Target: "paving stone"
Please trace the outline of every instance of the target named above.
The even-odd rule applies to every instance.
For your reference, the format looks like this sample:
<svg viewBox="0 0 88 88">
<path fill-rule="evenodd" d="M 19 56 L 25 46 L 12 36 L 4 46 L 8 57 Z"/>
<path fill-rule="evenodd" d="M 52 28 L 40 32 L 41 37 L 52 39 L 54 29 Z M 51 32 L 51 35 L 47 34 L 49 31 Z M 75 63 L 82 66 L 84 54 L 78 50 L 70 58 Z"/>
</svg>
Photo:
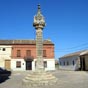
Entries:
<svg viewBox="0 0 88 88">
<path fill-rule="evenodd" d="M 51 71 L 52 74 L 56 76 L 57 79 L 58 77 L 58 82 L 56 84 L 52 85 L 45 85 L 32 87 L 30 86 L 25 86 L 27 87 L 23 86 L 22 80 L 25 78 L 26 75 L 32 73 L 30 71 L 28 72 L 29 71 L 25 72 L 27 71 L 23 72 L 13 72 L 9 79 L 4 82 L 0 84 L 0 88 L 88 88 L 88 72 L 78 71 L 63 71 L 57 70 L 55 71 Z"/>
</svg>

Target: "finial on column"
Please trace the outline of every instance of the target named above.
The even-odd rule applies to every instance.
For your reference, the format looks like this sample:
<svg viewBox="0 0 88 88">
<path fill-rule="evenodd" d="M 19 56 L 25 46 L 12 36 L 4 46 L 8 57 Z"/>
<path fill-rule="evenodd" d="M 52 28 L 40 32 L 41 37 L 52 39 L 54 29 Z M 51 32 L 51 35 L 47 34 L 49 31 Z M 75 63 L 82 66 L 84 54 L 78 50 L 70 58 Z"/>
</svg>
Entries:
<svg viewBox="0 0 88 88">
<path fill-rule="evenodd" d="M 37 13 L 34 17 L 34 20 L 33 25 L 36 29 L 41 27 L 43 29 L 45 25 L 45 22 L 44 17 L 41 12 L 40 4 L 38 4 L 38 8 Z"/>
<path fill-rule="evenodd" d="M 38 4 L 38 9 L 42 9 L 40 7 L 40 4 Z"/>
<path fill-rule="evenodd" d="M 41 13 L 40 3 L 39 5 L 38 3 L 38 15 L 42 14 Z"/>
</svg>

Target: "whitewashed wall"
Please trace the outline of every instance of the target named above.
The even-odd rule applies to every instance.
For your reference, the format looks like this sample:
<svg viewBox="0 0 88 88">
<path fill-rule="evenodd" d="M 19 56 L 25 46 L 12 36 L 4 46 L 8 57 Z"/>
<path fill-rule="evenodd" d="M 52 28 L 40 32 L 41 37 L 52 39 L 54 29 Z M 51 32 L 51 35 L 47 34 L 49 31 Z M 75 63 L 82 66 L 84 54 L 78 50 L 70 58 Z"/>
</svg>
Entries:
<svg viewBox="0 0 88 88">
<path fill-rule="evenodd" d="M 35 58 L 33 62 L 32 60 L 32 71 L 35 71 L 35 63 L 36 59 Z"/>
<path fill-rule="evenodd" d="M 0 67 L 4 68 L 5 66 L 5 60 L 7 59 L 11 59 L 11 52 L 12 46 L 7 46 L 9 45 L 5 46 L 7 45 L 0 45 Z M 5 51 L 3 51 L 3 48 L 5 48 Z"/>
<path fill-rule="evenodd" d="M 11 47 L 13 46 L 2 46 L 1 44 L 0 49 L 0 56 L 5 57 L 7 59 L 12 59 L 10 58 L 11 56 L 11 52 L 12 48 Z M 3 48 L 5 48 L 5 51 L 3 51 Z"/>
<path fill-rule="evenodd" d="M 11 70 L 16 71 L 25 71 L 26 67 L 25 68 L 26 64 L 24 60 L 25 59 L 12 59 L 11 62 Z M 21 61 L 21 68 L 17 68 L 16 65 L 16 63 L 17 61 Z"/>
<path fill-rule="evenodd" d="M 61 61 L 61 65 L 59 65 L 59 69 L 66 70 L 76 70 L 80 67 L 78 67 L 78 62 L 79 56 L 71 56 L 73 57 L 61 58 L 59 60 L 59 64 Z M 67 62 L 69 62 L 69 65 L 67 65 Z M 74 61 L 74 66 L 72 62 Z M 64 64 L 65 61 L 65 66 Z"/>
<path fill-rule="evenodd" d="M 26 69 L 26 61 L 25 63 L 24 59 L 12 59 L 11 62 L 11 70 L 16 71 L 25 71 Z M 47 67 L 45 69 L 46 71 L 51 70 L 55 70 L 55 60 L 53 59 L 44 59 L 44 61 L 47 61 Z M 16 61 L 21 61 L 21 68 L 16 68 Z M 32 71 L 35 71 L 35 63 L 36 59 L 35 58 L 33 62 L 32 60 Z"/>
<path fill-rule="evenodd" d="M 3 58 L 1 59 L 0 57 L 0 67 L 3 68 L 4 68 L 4 63 L 5 63 Z"/>
<path fill-rule="evenodd" d="M 45 69 L 46 71 L 51 70 L 55 70 L 55 59 L 44 59 L 44 61 L 47 61 L 47 67 Z M 34 72 L 35 68 L 35 63 L 36 59 L 34 59 L 34 61 L 32 63 L 32 69 Z"/>
<path fill-rule="evenodd" d="M 47 68 L 45 68 L 46 71 L 51 70 L 55 70 L 55 60 L 53 59 L 46 59 L 43 61 L 47 61 Z"/>
</svg>

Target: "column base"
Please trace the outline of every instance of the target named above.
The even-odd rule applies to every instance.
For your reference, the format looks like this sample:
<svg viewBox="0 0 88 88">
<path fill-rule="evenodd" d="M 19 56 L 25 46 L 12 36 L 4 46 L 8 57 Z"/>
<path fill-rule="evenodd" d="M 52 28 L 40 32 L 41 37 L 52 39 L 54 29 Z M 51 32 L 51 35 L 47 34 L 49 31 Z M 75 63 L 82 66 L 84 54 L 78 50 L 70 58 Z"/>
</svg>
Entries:
<svg viewBox="0 0 88 88">
<path fill-rule="evenodd" d="M 31 87 L 36 86 L 49 85 L 53 85 L 57 82 L 57 78 L 50 73 L 49 72 L 41 71 L 36 71 L 34 72 L 30 73 L 32 74 L 28 74 L 28 76 L 23 79 L 22 83 L 23 81 L 22 85 L 23 83 L 23 86 L 30 86 Z"/>
</svg>

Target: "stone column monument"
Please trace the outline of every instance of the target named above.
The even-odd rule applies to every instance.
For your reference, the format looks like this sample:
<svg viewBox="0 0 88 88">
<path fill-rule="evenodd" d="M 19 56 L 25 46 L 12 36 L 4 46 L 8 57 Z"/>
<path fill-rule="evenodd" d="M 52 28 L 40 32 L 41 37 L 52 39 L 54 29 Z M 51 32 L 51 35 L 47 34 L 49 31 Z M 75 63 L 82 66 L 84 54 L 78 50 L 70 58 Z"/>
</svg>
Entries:
<svg viewBox="0 0 88 88">
<path fill-rule="evenodd" d="M 33 26 L 35 27 L 36 31 L 36 56 L 37 54 L 36 58 L 37 56 L 36 70 L 39 71 L 40 71 L 44 70 L 43 59 L 43 34 L 42 34 L 44 26 L 45 26 L 45 21 L 43 15 L 41 13 L 40 5 L 38 5 L 38 11 L 36 16 L 34 16 L 34 21 Z"/>
<path fill-rule="evenodd" d="M 35 86 L 50 85 L 52 85 L 57 82 L 57 81 L 56 77 L 51 74 L 52 73 L 47 72 L 44 70 L 43 59 L 43 34 L 42 34 L 44 26 L 45 26 L 45 21 L 43 15 L 41 13 L 40 5 L 38 5 L 38 11 L 36 15 L 35 17 L 34 15 L 34 19 L 33 26 L 35 27 L 36 31 L 36 56 L 37 54 L 36 58 L 37 56 L 36 70 L 34 72 L 30 72 L 27 77 L 26 76 L 23 80 L 23 81 L 24 86 L 28 87 L 26 86 L 32 86 L 30 87 Z"/>
</svg>

